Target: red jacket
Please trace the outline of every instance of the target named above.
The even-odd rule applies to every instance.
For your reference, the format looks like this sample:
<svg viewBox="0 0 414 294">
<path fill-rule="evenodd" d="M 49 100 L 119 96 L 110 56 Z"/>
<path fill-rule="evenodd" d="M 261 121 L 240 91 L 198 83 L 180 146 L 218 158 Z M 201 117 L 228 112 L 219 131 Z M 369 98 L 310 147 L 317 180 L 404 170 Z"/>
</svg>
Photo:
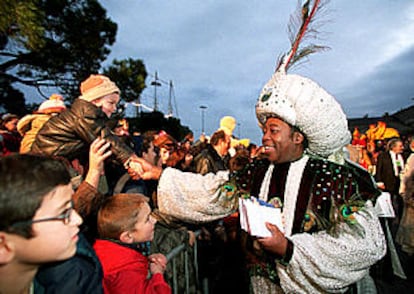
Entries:
<svg viewBox="0 0 414 294">
<path fill-rule="evenodd" d="M 118 293 L 141 293 L 150 294 L 154 293 L 169 294 L 171 293 L 171 288 L 165 281 L 163 275 L 159 273 L 155 274 L 150 278 L 147 278 L 149 271 L 149 266 L 148 259 L 143 255 L 137 251 L 123 246 L 110 241 L 97 239 L 94 245 L 94 248 L 103 268 L 104 276 L 103 283 L 104 293 L 109 293 L 113 294 Z"/>
</svg>

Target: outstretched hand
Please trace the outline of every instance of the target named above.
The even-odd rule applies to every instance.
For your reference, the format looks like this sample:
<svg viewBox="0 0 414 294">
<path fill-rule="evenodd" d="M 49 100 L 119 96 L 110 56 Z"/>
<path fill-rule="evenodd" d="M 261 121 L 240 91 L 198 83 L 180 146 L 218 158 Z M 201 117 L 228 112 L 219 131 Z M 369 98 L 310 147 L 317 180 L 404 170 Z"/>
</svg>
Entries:
<svg viewBox="0 0 414 294">
<path fill-rule="evenodd" d="M 266 222 L 266 226 L 269 231 L 270 231 L 272 236 L 271 237 L 259 238 L 258 241 L 264 249 L 272 253 L 280 256 L 284 256 L 286 252 L 288 241 L 284 235 L 279 229 L 278 227 L 270 223 Z"/>
<path fill-rule="evenodd" d="M 132 179 L 136 180 L 141 178 L 145 180 L 153 179 L 157 179 L 161 176 L 162 168 L 155 166 L 151 164 L 147 161 L 142 158 L 135 156 L 134 156 L 130 158 L 130 167 L 128 168 L 128 172 L 130 175 Z"/>
</svg>

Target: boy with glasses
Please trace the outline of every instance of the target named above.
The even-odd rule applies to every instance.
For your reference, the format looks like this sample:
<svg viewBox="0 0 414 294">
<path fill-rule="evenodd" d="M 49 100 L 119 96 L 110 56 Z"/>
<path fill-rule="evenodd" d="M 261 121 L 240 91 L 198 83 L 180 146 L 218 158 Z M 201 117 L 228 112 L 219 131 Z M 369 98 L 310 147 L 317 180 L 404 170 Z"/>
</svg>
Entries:
<svg viewBox="0 0 414 294">
<path fill-rule="evenodd" d="M 31 293 L 33 289 L 33 278 L 41 265 L 50 262 L 64 260 L 71 257 L 75 254 L 78 238 L 79 226 L 82 222 L 82 218 L 73 209 L 72 195 L 73 191 L 68 170 L 63 162 L 48 158 L 31 155 L 13 155 L 0 159 L 0 293 Z"/>
<path fill-rule="evenodd" d="M 52 294 L 68 293 L 75 294 L 100 294 L 103 292 L 102 285 L 103 274 L 101 265 L 91 245 L 96 237 L 96 214 L 99 206 L 103 200 L 104 195 L 100 194 L 97 190 L 100 176 L 103 172 L 103 167 L 105 159 L 113 153 L 108 149 L 110 144 L 102 139 L 96 139 L 91 145 L 89 155 L 89 168 L 85 180 L 81 182 L 72 197 L 75 209 L 84 220 L 80 228 L 81 232 L 77 244 L 77 249 L 74 256 L 66 260 L 50 263 L 41 267 L 37 273 L 34 280 L 34 293 L 39 294 L 45 293 Z M 78 182 L 72 178 L 72 182 L 75 186 Z"/>
</svg>

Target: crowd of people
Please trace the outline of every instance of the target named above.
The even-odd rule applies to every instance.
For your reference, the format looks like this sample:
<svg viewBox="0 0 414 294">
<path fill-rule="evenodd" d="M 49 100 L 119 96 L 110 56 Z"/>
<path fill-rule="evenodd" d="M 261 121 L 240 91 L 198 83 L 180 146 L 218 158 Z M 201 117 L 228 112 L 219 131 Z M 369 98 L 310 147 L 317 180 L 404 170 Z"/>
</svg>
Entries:
<svg viewBox="0 0 414 294">
<path fill-rule="evenodd" d="M 233 137 L 236 120 L 230 116 L 223 117 L 211 137 L 203 136 L 195 142 L 192 132 L 180 142 L 163 130 L 149 130 L 138 136 L 130 135 L 127 120 L 121 119 L 113 123 L 110 119 L 119 101 L 120 90 L 110 79 L 101 75 L 92 75 L 80 85 L 81 94 L 70 107 L 65 106 L 62 96 L 54 94 L 33 113 L 20 119 L 10 113 L 2 117 L 2 149 L 0 187 L 1 293 L 50 293 L 57 292 L 86 293 L 170 293 L 173 276 L 165 255 L 179 244 L 187 244 L 190 253 L 195 240 L 194 230 L 202 230 L 198 242 L 199 281 L 191 278 L 190 292 L 226 293 L 235 289 L 241 293 L 357 292 L 367 288 L 383 293 L 408 283 L 413 276 L 408 265 L 414 250 L 412 225 L 413 167 L 413 138 L 405 153 L 401 137 L 391 137 L 375 145 L 384 147 L 376 156 L 370 155 L 370 167 L 352 159 L 352 152 L 365 150 L 361 136 L 351 138 L 343 112 L 333 97 L 309 79 L 287 74 L 282 70 L 276 72 L 262 91 L 256 107 L 258 120 L 263 132 L 262 147 Z M 266 223 L 272 237 L 256 237 L 240 229 L 238 214 L 238 198 L 254 196 L 283 210 L 283 228 Z M 390 193 L 395 215 L 392 219 L 379 219 L 373 206 L 381 191 Z M 307 94 L 297 94 L 292 86 L 315 89 L 313 95 L 324 99 L 314 99 Z M 321 107 L 332 110 L 323 118 L 315 114 Z M 181 274 L 177 287 L 183 292 L 186 286 Z"/>
</svg>

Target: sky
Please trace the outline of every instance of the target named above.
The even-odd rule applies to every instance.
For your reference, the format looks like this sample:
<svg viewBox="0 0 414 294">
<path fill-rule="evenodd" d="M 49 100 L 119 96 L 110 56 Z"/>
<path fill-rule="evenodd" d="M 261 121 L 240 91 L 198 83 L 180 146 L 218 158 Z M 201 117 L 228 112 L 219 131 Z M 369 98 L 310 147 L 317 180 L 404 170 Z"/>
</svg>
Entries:
<svg viewBox="0 0 414 294">
<path fill-rule="evenodd" d="M 220 118 L 227 115 L 233 116 L 239 122 L 233 135 L 249 139 L 258 145 L 261 141 L 261 132 L 257 123 L 254 106 L 261 89 L 274 72 L 278 57 L 289 50 L 290 44 L 287 29 L 290 17 L 297 7 L 297 0 L 133 0 L 100 0 L 101 5 L 107 10 L 108 16 L 118 24 L 117 38 L 107 61 L 129 58 L 142 59 L 149 75 L 146 81 L 147 85 L 141 96 L 141 103 L 150 108 L 154 107 L 154 87 L 150 85 L 156 72 L 163 85 L 157 88 L 158 109 L 167 114 L 170 89 L 168 84 L 171 80 L 173 84 L 173 114 L 192 130 L 197 139 L 202 130 L 202 110 L 204 113 L 204 127 L 206 135 L 211 135 L 219 126 Z M 331 47 L 329 50 L 310 56 L 307 62 L 293 68 L 288 72 L 302 75 L 312 79 L 337 98 L 349 118 L 382 116 L 386 111 L 390 114 L 414 104 L 414 0 L 331 0 L 325 6 L 317 22 L 318 38 L 314 43 Z M 136 106 L 128 105 L 128 113 L 135 113 Z M 207 106 L 204 111 L 199 106 Z"/>
</svg>

